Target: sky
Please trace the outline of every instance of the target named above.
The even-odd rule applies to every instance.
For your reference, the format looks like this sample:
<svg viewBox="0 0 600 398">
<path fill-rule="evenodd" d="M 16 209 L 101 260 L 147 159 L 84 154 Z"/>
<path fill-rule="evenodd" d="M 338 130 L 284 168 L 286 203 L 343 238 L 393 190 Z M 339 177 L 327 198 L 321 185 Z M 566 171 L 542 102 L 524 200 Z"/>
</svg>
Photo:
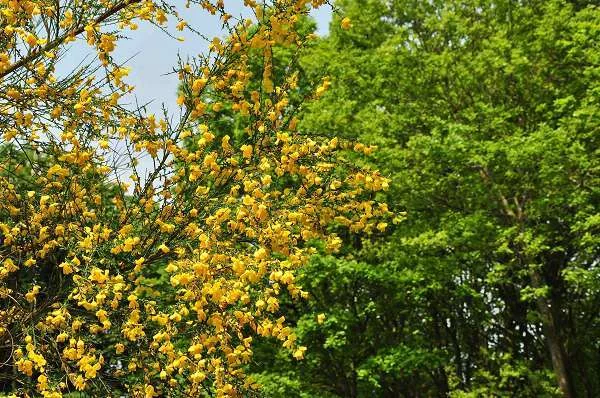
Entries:
<svg viewBox="0 0 600 398">
<path fill-rule="evenodd" d="M 175 22 L 171 22 L 168 30 L 186 38 L 183 42 L 169 36 L 155 27 L 147 23 L 140 23 L 138 30 L 124 32 L 128 39 L 119 41 L 114 56 L 119 62 L 128 60 L 125 65 L 132 68 L 131 74 L 124 80 L 136 87 L 135 94 L 138 104 L 150 103 L 146 109 L 151 113 L 161 114 L 161 104 L 163 103 L 172 111 L 176 109 L 176 93 L 178 82 L 177 75 L 170 73 L 176 65 L 178 53 L 183 59 L 207 52 L 208 42 L 190 32 L 179 32 L 174 29 Z M 207 37 L 224 36 L 218 16 L 213 16 L 196 6 L 189 9 L 184 8 L 185 0 L 174 0 L 175 4 L 184 20 Z M 68 57 L 62 60 L 57 69 L 66 71 L 77 65 L 85 58 L 90 60 L 96 55 L 91 53 L 89 47 L 81 40 L 72 44 L 73 48 L 67 52 Z M 327 34 L 332 14 L 330 7 L 324 6 L 311 13 L 317 23 L 318 28 L 317 33 L 321 35 Z M 243 0 L 226 0 L 228 11 L 232 16 L 248 16 L 247 7 L 243 7 Z"/>
</svg>

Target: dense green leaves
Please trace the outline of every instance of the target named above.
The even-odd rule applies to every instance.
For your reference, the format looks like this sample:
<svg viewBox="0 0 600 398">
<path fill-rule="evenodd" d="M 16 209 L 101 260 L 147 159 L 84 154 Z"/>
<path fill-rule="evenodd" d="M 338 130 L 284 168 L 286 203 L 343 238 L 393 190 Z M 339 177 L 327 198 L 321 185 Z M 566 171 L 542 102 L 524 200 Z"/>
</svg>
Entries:
<svg viewBox="0 0 600 398">
<path fill-rule="evenodd" d="M 343 13 L 351 18 L 354 28 L 344 32 L 334 19 L 330 35 L 301 60 L 306 74 L 313 77 L 325 73 L 335 78 L 332 88 L 320 102 L 310 105 L 302 115 L 301 127 L 306 133 L 343 136 L 380 146 L 372 162 L 395 181 L 386 200 L 397 211 L 406 211 L 408 217 L 382 241 L 369 243 L 350 237 L 345 259 L 318 259 L 304 272 L 304 285 L 316 298 L 299 312 L 297 321 L 302 343 L 309 346 L 306 363 L 276 362 L 268 368 L 269 356 L 262 357 L 262 380 L 273 380 L 285 373 L 288 382 L 344 397 L 363 396 L 599 396 L 600 286 L 599 150 L 600 130 L 600 10 L 589 2 L 464 0 L 458 1 L 346 0 L 337 2 Z M 327 315 L 322 325 L 316 323 L 319 312 Z"/>
</svg>

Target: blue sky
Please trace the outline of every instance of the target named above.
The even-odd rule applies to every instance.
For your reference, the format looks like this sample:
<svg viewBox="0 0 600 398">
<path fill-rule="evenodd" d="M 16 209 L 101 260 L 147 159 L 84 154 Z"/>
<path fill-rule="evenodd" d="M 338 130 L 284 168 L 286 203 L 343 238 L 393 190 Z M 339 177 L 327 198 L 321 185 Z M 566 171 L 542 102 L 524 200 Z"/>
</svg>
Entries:
<svg viewBox="0 0 600 398">
<path fill-rule="evenodd" d="M 165 103 L 168 109 L 174 110 L 177 106 L 175 102 L 178 80 L 176 75 L 170 74 L 177 61 L 177 53 L 184 59 L 207 51 L 207 42 L 192 33 L 180 32 L 174 29 L 174 23 L 170 24 L 169 32 L 174 32 L 178 36 L 183 36 L 186 40 L 182 42 L 170 37 L 152 25 L 145 23 L 140 23 L 139 30 L 123 32 L 130 39 L 120 41 L 114 54 L 119 63 L 129 59 L 126 65 L 132 68 L 131 75 L 124 80 L 136 87 L 135 94 L 140 104 L 152 101 L 147 110 L 158 115 L 161 113 L 161 104 Z M 184 8 L 185 0 L 174 0 L 180 14 L 189 24 L 209 38 L 223 35 L 218 17 L 210 14 L 196 6 L 189 9 Z M 86 58 L 90 59 L 95 56 L 83 42 L 79 41 L 73 44 L 72 49 L 58 67 L 58 72 L 68 70 Z M 318 24 L 318 34 L 323 35 L 327 33 L 332 13 L 330 7 L 324 6 L 312 13 Z M 243 6 L 243 0 L 226 0 L 228 11 L 234 16 L 248 16 L 247 8 Z"/>
</svg>

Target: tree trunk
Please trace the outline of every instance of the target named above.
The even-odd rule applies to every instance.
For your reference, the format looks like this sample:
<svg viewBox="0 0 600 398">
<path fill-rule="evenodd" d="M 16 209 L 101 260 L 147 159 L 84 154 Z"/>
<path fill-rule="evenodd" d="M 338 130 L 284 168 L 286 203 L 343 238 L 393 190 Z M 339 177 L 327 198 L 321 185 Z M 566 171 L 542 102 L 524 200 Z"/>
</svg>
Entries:
<svg viewBox="0 0 600 398">
<path fill-rule="evenodd" d="M 544 333 L 551 356 L 553 368 L 558 381 L 559 386 L 562 393 L 565 398 L 572 398 L 576 397 L 572 382 L 572 378 L 568 364 L 568 360 L 565 349 L 558 331 L 553 309 L 550 300 L 544 297 L 539 297 L 536 301 L 538 310 L 541 316 Z M 532 286 L 537 289 L 544 286 L 541 275 L 536 271 L 531 272 Z"/>
<path fill-rule="evenodd" d="M 573 386 L 573 379 L 568 364 L 568 359 L 565 348 L 558 330 L 555 314 L 555 308 L 552 307 L 552 300 L 545 297 L 538 297 L 536 300 L 536 305 L 541 317 L 544 333 L 551 356 L 554 372 L 557 378 L 560 390 L 565 398 L 575 398 L 576 391 Z M 525 212 L 523 210 L 525 200 L 519 203 L 518 195 L 514 195 L 514 200 L 515 210 L 512 209 L 508 199 L 499 190 L 495 190 L 501 208 L 504 216 L 523 229 L 526 218 Z M 542 275 L 536 270 L 532 270 L 530 274 L 532 287 L 536 289 L 543 288 L 546 284 Z M 492 177 L 486 167 L 482 167 L 479 171 L 480 175 L 486 183 L 489 183 L 494 190 L 494 183 Z M 521 266 L 526 266 L 530 263 L 523 258 L 519 249 L 517 251 Z"/>
</svg>

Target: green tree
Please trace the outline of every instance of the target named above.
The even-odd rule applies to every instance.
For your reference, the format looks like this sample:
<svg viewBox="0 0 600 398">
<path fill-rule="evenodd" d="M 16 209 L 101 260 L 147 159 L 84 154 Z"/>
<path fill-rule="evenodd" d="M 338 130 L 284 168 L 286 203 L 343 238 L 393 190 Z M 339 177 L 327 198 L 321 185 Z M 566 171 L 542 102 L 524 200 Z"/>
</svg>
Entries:
<svg viewBox="0 0 600 398">
<path fill-rule="evenodd" d="M 336 3 L 354 26 L 346 32 L 334 17 L 331 34 L 303 58 L 304 73 L 313 77 L 324 73 L 336 77 L 330 91 L 318 102 L 305 109 L 299 129 L 307 134 L 340 135 L 380 146 L 372 161 L 395 181 L 386 201 L 408 215 L 383 242 L 368 244 L 355 236 L 347 236 L 346 260 L 319 259 L 304 272 L 304 283 L 316 299 L 297 311 L 298 334 L 308 349 L 306 362 L 275 361 L 270 369 L 263 365 L 275 354 L 265 347 L 257 371 L 274 396 L 284 396 L 300 386 L 336 396 L 569 396 L 596 396 L 600 394 L 599 317 L 597 311 L 600 300 L 599 180 L 600 72 L 600 11 L 592 2 L 465 0 L 423 2 L 412 0 L 344 0 Z M 324 325 L 317 325 L 320 312 L 325 314 Z"/>
</svg>

